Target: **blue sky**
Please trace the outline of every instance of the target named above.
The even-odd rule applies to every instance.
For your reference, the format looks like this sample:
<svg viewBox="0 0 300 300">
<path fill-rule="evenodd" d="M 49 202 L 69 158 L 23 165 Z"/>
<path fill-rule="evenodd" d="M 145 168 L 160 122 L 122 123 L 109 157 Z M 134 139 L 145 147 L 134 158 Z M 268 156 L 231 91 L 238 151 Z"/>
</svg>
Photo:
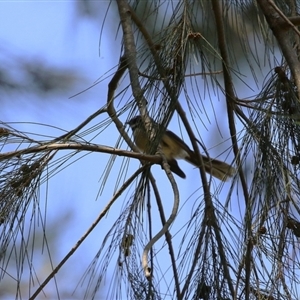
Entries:
<svg viewBox="0 0 300 300">
<path fill-rule="evenodd" d="M 1 122 L 25 122 L 24 124 L 15 124 L 17 129 L 29 132 L 41 132 L 54 135 L 59 133 L 40 126 L 38 130 L 27 122 L 36 122 L 53 125 L 68 130 L 75 127 L 93 112 L 101 107 L 105 102 L 107 81 L 98 85 L 91 90 L 77 97 L 70 99 L 70 97 L 93 84 L 102 74 L 117 63 L 119 51 L 113 52 L 103 46 L 99 54 L 99 42 L 100 30 L 103 14 L 99 11 L 99 22 L 93 21 L 87 18 L 77 18 L 74 1 L 0 1 L 0 47 L 14 56 L 23 56 L 47 66 L 52 66 L 70 68 L 75 71 L 79 78 L 77 85 L 71 90 L 50 96 L 46 95 L 33 95 L 29 93 L 16 93 L 8 100 L 2 101 Z M 66 222 L 61 230 L 55 231 L 57 244 L 51 246 L 51 251 L 55 260 L 52 264 L 56 265 L 87 229 L 103 207 L 103 201 L 96 201 L 100 177 L 104 166 L 109 157 L 107 154 L 103 159 L 99 155 L 86 161 L 79 160 L 76 165 L 70 166 L 67 172 L 63 171 L 49 181 L 47 185 L 42 186 L 40 196 L 43 208 L 47 201 L 47 221 L 48 235 L 51 235 L 51 226 L 61 218 L 66 218 L 71 211 L 70 220 Z M 63 287 L 70 286 L 69 292 L 74 290 L 88 264 L 93 258 L 99 246 L 92 239 L 87 243 L 83 244 L 81 252 L 62 269 L 64 282 L 60 279 Z M 114 145 L 118 136 L 116 130 L 112 130 L 104 137 L 108 145 Z M 49 271 L 47 256 L 39 261 L 38 267 L 42 273 Z M 50 284 L 46 291 L 56 299 L 54 285 Z M 111 41 L 116 44 L 118 49 L 120 41 Z M 43 230 L 40 225 L 37 231 Z M 115 25 L 110 24 L 113 31 Z M 73 276 L 64 276 L 71 273 Z M 24 298 L 28 296 L 25 291 Z M 104 1 L 103 6 L 108 6 Z M 40 279 L 44 278 L 43 274 Z"/>
</svg>

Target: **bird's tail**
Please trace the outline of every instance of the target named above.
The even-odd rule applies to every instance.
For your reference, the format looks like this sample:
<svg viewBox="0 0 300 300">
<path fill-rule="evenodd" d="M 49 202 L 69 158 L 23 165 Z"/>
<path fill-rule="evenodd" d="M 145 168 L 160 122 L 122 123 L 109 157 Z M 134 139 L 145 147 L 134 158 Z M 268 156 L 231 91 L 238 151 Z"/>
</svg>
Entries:
<svg viewBox="0 0 300 300">
<path fill-rule="evenodd" d="M 184 179 L 185 177 L 186 179 L 186 176 L 184 172 L 182 171 L 178 165 L 177 161 L 174 159 L 170 160 L 168 160 L 168 163 L 170 167 L 170 170 L 179 176 Z"/>
<path fill-rule="evenodd" d="M 202 159 L 204 164 L 205 171 L 215 177 L 221 180 L 222 181 L 226 181 L 235 174 L 236 170 L 235 168 L 226 163 L 216 159 L 211 159 L 207 157 L 202 155 Z M 186 160 L 195 166 L 198 167 L 200 166 L 200 163 L 197 158 L 195 153 L 191 152 L 189 156 L 185 158 Z"/>
</svg>

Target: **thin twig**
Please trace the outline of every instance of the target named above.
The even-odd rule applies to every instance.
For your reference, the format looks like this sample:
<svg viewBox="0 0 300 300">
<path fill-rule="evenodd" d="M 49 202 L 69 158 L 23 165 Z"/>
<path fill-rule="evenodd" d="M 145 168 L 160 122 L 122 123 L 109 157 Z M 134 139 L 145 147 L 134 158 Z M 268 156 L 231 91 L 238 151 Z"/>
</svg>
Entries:
<svg viewBox="0 0 300 300">
<path fill-rule="evenodd" d="M 139 152 L 138 151 L 137 147 L 133 144 L 131 140 L 128 136 L 121 121 L 118 119 L 117 115 L 118 115 L 114 107 L 114 98 L 115 90 L 117 89 L 119 82 L 123 76 L 128 67 L 127 60 L 125 56 L 121 56 L 123 57 L 120 57 L 118 68 L 108 85 L 107 104 L 107 112 L 112 120 L 116 126 L 117 130 L 118 130 L 122 137 L 130 147 L 132 149 L 137 152 Z"/>
<path fill-rule="evenodd" d="M 92 121 L 95 118 L 101 114 L 106 112 L 106 108 L 101 108 L 91 115 L 83 122 L 75 128 L 74 129 L 59 137 L 53 140 L 53 142 L 58 141 L 64 140 L 64 141 L 68 140 L 78 132 L 86 125 Z"/>
<path fill-rule="evenodd" d="M 180 282 L 179 280 L 177 267 L 176 263 L 175 254 L 172 242 L 172 237 L 168 229 L 165 234 L 167 243 L 169 248 L 169 252 L 170 256 L 174 279 L 177 298 L 179 299 L 180 293 Z M 151 174 L 150 177 L 150 182 L 151 182 L 154 194 L 159 211 L 162 224 L 164 226 L 166 222 L 162 200 L 161 198 L 156 184 L 155 179 Z"/>
<path fill-rule="evenodd" d="M 144 248 L 144 250 L 142 256 L 142 264 L 144 272 L 145 275 L 147 279 L 150 279 L 152 272 L 149 268 L 148 265 L 148 254 L 150 250 L 157 241 L 164 235 L 168 232 L 169 227 L 171 226 L 175 219 L 176 218 L 179 206 L 179 192 L 178 187 L 171 172 L 168 164 L 164 156 L 162 155 L 163 160 L 163 164 L 162 165 L 171 184 L 172 190 L 174 194 L 174 198 L 173 207 L 169 218 L 165 223 L 162 229 L 148 242 Z"/>
</svg>

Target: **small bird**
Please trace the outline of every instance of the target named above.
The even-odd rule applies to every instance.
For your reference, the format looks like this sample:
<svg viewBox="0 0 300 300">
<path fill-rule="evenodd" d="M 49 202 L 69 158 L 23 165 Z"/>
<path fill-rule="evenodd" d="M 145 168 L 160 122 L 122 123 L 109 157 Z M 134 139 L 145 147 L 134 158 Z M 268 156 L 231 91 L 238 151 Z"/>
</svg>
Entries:
<svg viewBox="0 0 300 300">
<path fill-rule="evenodd" d="M 186 178 L 185 174 L 180 168 L 177 163 L 176 159 L 183 159 L 195 166 L 200 168 L 200 163 L 196 155 L 183 140 L 170 130 L 166 130 L 161 139 L 159 144 L 164 155 L 170 167 L 170 170 L 182 178 Z M 226 163 L 215 159 L 211 159 L 207 157 L 202 155 L 202 159 L 204 164 L 205 171 L 215 177 L 225 182 L 229 177 L 233 176 L 236 171 L 235 169 Z M 136 116 L 125 123 L 129 124 L 133 132 L 134 141 L 137 146 L 142 152 L 146 152 L 149 147 L 150 142 L 149 141 L 148 135 L 144 127 L 141 116 Z M 152 119 L 151 118 L 151 128 L 154 130 L 159 130 L 161 126 Z"/>
</svg>

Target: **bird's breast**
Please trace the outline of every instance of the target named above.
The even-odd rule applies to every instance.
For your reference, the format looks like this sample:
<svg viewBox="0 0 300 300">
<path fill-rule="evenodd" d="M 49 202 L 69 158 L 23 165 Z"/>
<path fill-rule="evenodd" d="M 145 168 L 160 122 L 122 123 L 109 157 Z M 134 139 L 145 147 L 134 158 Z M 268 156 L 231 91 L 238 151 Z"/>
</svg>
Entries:
<svg viewBox="0 0 300 300">
<path fill-rule="evenodd" d="M 135 143 L 138 148 L 143 152 L 147 152 L 147 149 L 149 149 L 149 140 L 147 136 L 147 133 L 143 130 L 139 128 L 136 128 L 134 131 L 134 135 L 133 133 Z"/>
</svg>

